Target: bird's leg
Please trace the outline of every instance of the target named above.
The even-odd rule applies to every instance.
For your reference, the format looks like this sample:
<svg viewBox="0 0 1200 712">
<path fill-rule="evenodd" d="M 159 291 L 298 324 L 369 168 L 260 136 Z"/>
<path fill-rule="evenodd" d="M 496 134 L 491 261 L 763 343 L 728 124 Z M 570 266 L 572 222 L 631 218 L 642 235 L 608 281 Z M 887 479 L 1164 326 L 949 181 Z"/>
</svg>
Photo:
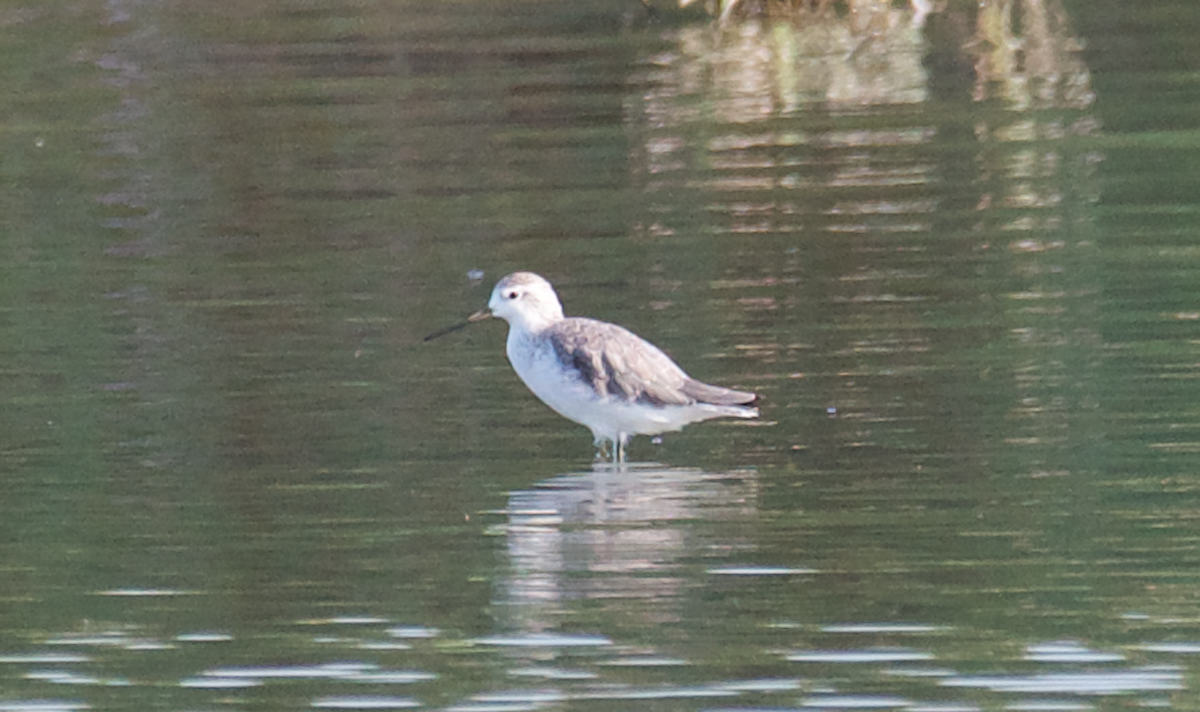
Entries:
<svg viewBox="0 0 1200 712">
<path fill-rule="evenodd" d="M 618 465 L 624 465 L 626 456 L 625 452 L 628 436 L 626 433 L 618 433 L 614 440 L 615 454 L 613 462 Z"/>
</svg>

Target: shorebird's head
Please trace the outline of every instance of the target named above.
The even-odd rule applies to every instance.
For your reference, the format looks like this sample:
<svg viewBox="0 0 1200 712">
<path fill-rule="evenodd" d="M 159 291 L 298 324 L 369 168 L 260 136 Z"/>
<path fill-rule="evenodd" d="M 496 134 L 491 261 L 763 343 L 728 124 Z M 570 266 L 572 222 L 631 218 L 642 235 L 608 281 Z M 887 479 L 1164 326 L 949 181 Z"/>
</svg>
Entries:
<svg viewBox="0 0 1200 712">
<path fill-rule="evenodd" d="M 490 315 L 504 319 L 512 325 L 527 330 L 540 330 L 564 318 L 562 306 L 551 284 L 539 275 L 529 272 L 515 272 L 504 277 L 494 287 L 488 305 Z"/>
<path fill-rule="evenodd" d="M 424 340 L 429 341 L 459 330 L 471 324 L 495 316 L 505 320 L 513 327 L 522 332 L 539 332 L 564 318 L 563 309 L 551 284 L 539 275 L 529 272 L 517 272 L 505 276 L 494 287 L 487 307 L 470 315 L 466 321 L 441 329 L 426 336 Z"/>
</svg>

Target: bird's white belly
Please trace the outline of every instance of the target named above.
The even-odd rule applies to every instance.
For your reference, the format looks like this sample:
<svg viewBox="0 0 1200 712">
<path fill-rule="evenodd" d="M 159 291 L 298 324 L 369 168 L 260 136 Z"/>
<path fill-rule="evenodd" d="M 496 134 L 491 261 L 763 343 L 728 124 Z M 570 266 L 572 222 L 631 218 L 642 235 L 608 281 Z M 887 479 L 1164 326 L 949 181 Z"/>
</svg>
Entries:
<svg viewBox="0 0 1200 712">
<path fill-rule="evenodd" d="M 539 347 L 527 340 L 510 338 L 507 350 L 510 361 L 517 374 L 536 396 L 559 414 L 592 430 L 594 437 L 616 440 L 620 435 L 653 434 L 679 429 L 696 418 L 685 417 L 684 408 L 661 408 L 633 403 L 612 396 L 600 397 L 589 383 L 561 363 L 550 346 Z"/>
</svg>

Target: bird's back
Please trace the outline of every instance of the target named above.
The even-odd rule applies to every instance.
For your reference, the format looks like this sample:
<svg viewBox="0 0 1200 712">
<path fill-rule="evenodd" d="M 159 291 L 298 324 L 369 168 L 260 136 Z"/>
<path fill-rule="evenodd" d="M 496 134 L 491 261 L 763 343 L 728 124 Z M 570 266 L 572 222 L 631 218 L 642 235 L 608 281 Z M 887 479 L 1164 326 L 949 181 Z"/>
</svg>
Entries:
<svg viewBox="0 0 1200 712">
<path fill-rule="evenodd" d="M 754 402 L 756 394 L 705 384 L 692 378 L 659 348 L 621 326 L 592 319 L 575 317 L 564 319 L 553 326 L 547 335 L 558 359 L 564 368 L 572 370 L 602 398 L 611 398 L 653 407 L 682 406 L 704 403 L 719 405 L 741 405 Z"/>
</svg>

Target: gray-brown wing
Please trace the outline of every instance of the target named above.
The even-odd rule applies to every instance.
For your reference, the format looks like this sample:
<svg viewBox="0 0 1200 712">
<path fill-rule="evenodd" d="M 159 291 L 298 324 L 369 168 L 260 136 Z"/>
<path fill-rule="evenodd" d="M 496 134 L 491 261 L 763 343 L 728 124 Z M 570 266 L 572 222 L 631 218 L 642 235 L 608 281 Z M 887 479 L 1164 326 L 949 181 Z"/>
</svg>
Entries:
<svg viewBox="0 0 1200 712">
<path fill-rule="evenodd" d="M 684 384 L 681 389 L 683 393 L 698 402 L 720 405 L 748 405 L 757 400 L 758 396 L 752 392 L 741 391 L 708 384 L 689 378 Z"/>
<path fill-rule="evenodd" d="M 549 335 L 557 356 L 564 366 L 575 369 L 582 380 L 590 385 L 601 395 L 649 405 L 688 405 L 698 400 L 686 390 L 689 383 L 696 383 L 660 349 L 620 326 L 585 318 L 569 318 L 555 324 Z"/>
</svg>

